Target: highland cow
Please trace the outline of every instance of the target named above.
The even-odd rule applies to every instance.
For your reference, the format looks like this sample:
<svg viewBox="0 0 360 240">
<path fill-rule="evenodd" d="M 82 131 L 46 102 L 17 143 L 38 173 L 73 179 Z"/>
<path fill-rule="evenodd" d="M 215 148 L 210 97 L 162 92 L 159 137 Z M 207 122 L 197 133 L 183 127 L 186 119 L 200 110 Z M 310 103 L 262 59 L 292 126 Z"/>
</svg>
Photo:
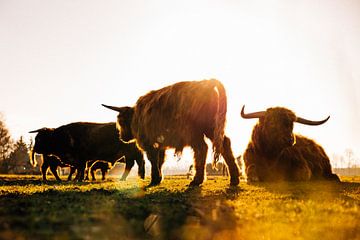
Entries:
<svg viewBox="0 0 360 240">
<path fill-rule="evenodd" d="M 161 89 L 150 92 L 139 98 L 134 107 L 115 107 L 102 105 L 118 112 L 117 123 L 121 139 L 125 142 L 130 142 L 135 140 L 139 147 L 146 152 L 147 156 L 151 163 L 151 181 L 149 186 L 159 185 L 162 179 L 162 166 L 164 162 L 165 152 L 166 148 L 175 148 L 176 153 L 181 153 L 185 146 L 190 146 L 194 152 L 196 174 L 189 186 L 197 186 L 203 183 L 204 177 L 204 171 L 208 146 L 204 140 L 204 136 L 211 140 L 213 147 L 215 164 L 221 154 L 223 156 L 231 174 L 230 184 L 234 186 L 239 184 L 239 170 L 232 153 L 230 140 L 224 133 L 227 108 L 227 100 L 224 87 L 220 81 L 216 80 L 204 80 L 202 81 L 189 81 L 179 82 Z"/>
<path fill-rule="evenodd" d="M 145 163 L 142 152 L 138 149 L 135 143 L 131 144 L 126 144 L 120 141 L 118 132 L 115 123 L 100 123 L 78 122 L 65 125 L 58 128 L 44 128 L 29 132 L 32 133 L 37 133 L 31 156 L 31 161 L 34 161 L 34 154 L 37 153 L 45 155 L 55 155 L 61 159 L 61 162 L 75 167 L 78 173 L 76 179 L 81 182 L 84 177 L 84 171 L 86 166 L 86 162 L 92 160 L 102 160 L 114 163 L 118 159 L 125 156 L 126 162 L 125 170 L 120 180 L 125 180 L 134 164 L 134 160 L 139 165 L 138 173 L 141 178 L 144 178 L 145 172 Z"/>
<path fill-rule="evenodd" d="M 310 125 L 319 125 L 324 123 L 328 120 L 330 116 L 321 121 L 311 121 L 297 116 L 290 110 L 280 107 L 270 108 L 265 111 L 252 113 L 244 113 L 244 105 L 241 111 L 241 117 L 246 119 L 255 118 L 259 119 L 252 132 L 252 136 L 244 155 L 245 170 L 247 175 L 248 181 L 298 181 L 321 180 L 331 180 L 340 181 L 339 177 L 332 173 L 330 161 L 323 148 L 313 140 L 303 136 L 293 133 L 293 126 L 294 122 Z"/>
</svg>

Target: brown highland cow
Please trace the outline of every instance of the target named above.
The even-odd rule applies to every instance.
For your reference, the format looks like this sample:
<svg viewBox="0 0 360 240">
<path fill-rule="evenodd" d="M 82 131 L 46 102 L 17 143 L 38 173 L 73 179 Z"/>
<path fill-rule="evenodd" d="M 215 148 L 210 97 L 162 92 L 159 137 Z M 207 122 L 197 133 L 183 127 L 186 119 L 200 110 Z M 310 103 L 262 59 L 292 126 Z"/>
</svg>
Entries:
<svg viewBox="0 0 360 240">
<path fill-rule="evenodd" d="M 123 141 L 128 142 L 135 139 L 139 147 L 145 151 L 151 163 L 151 182 L 149 186 L 158 185 L 162 179 L 162 174 L 161 170 L 164 162 L 165 150 L 168 148 L 175 148 L 176 152 L 180 153 L 185 146 L 190 146 L 194 152 L 196 174 L 189 186 L 198 186 L 204 181 L 204 171 L 208 146 L 204 140 L 205 136 L 211 140 L 213 144 L 214 156 L 215 163 L 221 154 L 224 158 L 228 166 L 231 178 L 230 185 L 239 185 L 239 171 L 232 152 L 230 139 L 224 133 L 227 108 L 227 100 L 224 87 L 220 81 L 211 79 L 213 80 L 193 81 L 186 81 L 177 83 L 149 93 L 139 98 L 134 107 L 115 107 L 102 105 L 118 112 L 117 121 L 120 137 Z"/>
<path fill-rule="evenodd" d="M 325 123 L 329 117 L 321 121 L 312 121 L 298 117 L 291 111 L 285 108 L 278 107 L 270 108 L 265 111 L 245 114 L 244 111 L 245 105 L 241 111 L 241 116 L 246 119 L 255 118 L 260 118 L 252 132 L 252 137 L 244 154 L 245 170 L 247 175 L 248 181 L 297 181 L 320 180 L 330 180 L 341 181 L 337 175 L 332 173 L 330 162 L 328 157 L 322 147 L 314 141 L 303 136 L 293 133 L 293 126 L 294 122 L 310 125 L 319 125 Z"/>
</svg>

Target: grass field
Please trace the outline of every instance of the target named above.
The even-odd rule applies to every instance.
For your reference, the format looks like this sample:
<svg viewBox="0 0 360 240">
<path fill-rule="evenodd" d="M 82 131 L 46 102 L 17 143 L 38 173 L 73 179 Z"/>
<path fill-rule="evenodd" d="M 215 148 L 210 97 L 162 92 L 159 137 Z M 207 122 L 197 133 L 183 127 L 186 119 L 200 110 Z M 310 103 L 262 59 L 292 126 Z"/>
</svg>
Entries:
<svg viewBox="0 0 360 240">
<path fill-rule="evenodd" d="M 105 182 L 83 183 L 64 182 L 60 183 L 53 180 L 43 183 L 40 176 L 20 176 L 0 175 L 0 239 L 192 239 L 196 240 L 211 239 L 360 239 L 360 177 L 341 178 L 343 182 L 338 184 L 325 182 L 309 183 L 251 184 L 241 181 L 240 188 L 228 189 L 228 180 L 224 177 L 209 177 L 202 187 L 190 189 L 185 186 L 190 182 L 185 177 L 179 176 L 165 177 L 160 186 L 143 190 L 143 186 L 149 183 L 149 179 L 143 181 L 133 178 L 121 183 L 117 178 L 111 178 Z"/>
</svg>

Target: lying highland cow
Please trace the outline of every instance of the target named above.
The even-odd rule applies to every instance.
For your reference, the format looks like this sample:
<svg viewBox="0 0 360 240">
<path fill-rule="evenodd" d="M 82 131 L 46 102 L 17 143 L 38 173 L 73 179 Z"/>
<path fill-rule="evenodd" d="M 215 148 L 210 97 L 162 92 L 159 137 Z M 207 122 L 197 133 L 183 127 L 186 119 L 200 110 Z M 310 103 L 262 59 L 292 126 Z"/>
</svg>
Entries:
<svg viewBox="0 0 360 240">
<path fill-rule="evenodd" d="M 244 154 L 245 170 L 249 181 L 297 181 L 320 180 L 331 180 L 340 181 L 337 175 L 332 173 L 330 162 L 328 157 L 322 147 L 314 141 L 303 136 L 293 133 L 293 123 L 296 122 L 309 125 L 319 125 L 325 123 L 329 117 L 321 121 L 311 121 L 298 117 L 291 111 L 285 108 L 278 107 L 274 108 L 270 108 L 265 111 L 245 114 L 244 111 L 244 105 L 241 112 L 242 117 L 247 119 L 254 118 L 260 118 L 253 130 L 251 140 Z"/>
<path fill-rule="evenodd" d="M 151 163 L 151 182 L 149 186 L 158 185 L 162 179 L 162 174 L 161 170 L 164 162 L 165 150 L 168 148 L 175 148 L 176 152 L 180 153 L 185 146 L 191 146 L 194 152 L 196 174 L 189 186 L 198 186 L 204 181 L 204 171 L 208 146 L 204 140 L 205 136 L 211 140 L 213 144 L 214 156 L 214 162 L 216 162 L 220 154 L 224 157 L 225 161 L 228 166 L 230 174 L 230 185 L 239 185 L 239 170 L 237 166 L 232 152 L 230 139 L 224 135 L 225 122 L 227 109 L 227 100 L 224 86 L 217 80 L 204 80 L 202 81 L 190 81 L 180 82 L 149 93 L 139 98 L 134 107 L 120 107 L 104 106 L 118 112 L 117 121 L 121 139 L 126 142 L 130 142 L 135 139 L 140 148 L 146 152 L 147 156 Z"/>
<path fill-rule="evenodd" d="M 34 154 L 37 153 L 45 155 L 57 155 L 61 160 L 61 162 L 75 167 L 78 172 L 76 179 L 80 181 L 84 180 L 84 171 L 86 166 L 86 162 L 92 160 L 102 160 L 113 163 L 118 159 L 125 156 L 126 162 L 125 170 L 121 179 L 125 180 L 134 164 L 135 160 L 139 166 L 138 171 L 140 177 L 144 178 L 145 173 L 144 160 L 142 152 L 137 147 L 135 143 L 131 144 L 124 144 L 119 138 L 115 123 L 101 123 L 75 122 L 56 128 L 43 128 L 29 133 L 37 133 L 31 156 L 31 161 L 34 161 Z"/>
</svg>

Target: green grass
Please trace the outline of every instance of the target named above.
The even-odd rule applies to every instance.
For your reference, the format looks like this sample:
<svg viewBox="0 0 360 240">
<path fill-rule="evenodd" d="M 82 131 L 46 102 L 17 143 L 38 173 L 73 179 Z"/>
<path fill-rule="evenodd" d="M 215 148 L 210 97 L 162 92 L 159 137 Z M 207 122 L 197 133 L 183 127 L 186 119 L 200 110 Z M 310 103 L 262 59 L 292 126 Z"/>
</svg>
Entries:
<svg viewBox="0 0 360 240">
<path fill-rule="evenodd" d="M 40 176 L 18 176 L 0 175 L 0 239 L 192 239 L 196 240 L 209 239 L 360 239 L 360 177 L 343 178 L 341 183 L 316 182 L 312 183 L 248 184 L 242 181 L 239 188 L 228 188 L 229 182 L 225 177 L 209 177 L 201 188 L 188 189 L 186 185 L 190 182 L 184 177 L 166 177 L 160 186 L 145 190 L 142 189 L 150 180 L 141 181 L 136 178 L 131 178 L 124 183 L 112 178 L 104 182 L 84 183 L 63 182 L 59 184 L 52 179 L 47 183 L 43 183 Z"/>
</svg>

